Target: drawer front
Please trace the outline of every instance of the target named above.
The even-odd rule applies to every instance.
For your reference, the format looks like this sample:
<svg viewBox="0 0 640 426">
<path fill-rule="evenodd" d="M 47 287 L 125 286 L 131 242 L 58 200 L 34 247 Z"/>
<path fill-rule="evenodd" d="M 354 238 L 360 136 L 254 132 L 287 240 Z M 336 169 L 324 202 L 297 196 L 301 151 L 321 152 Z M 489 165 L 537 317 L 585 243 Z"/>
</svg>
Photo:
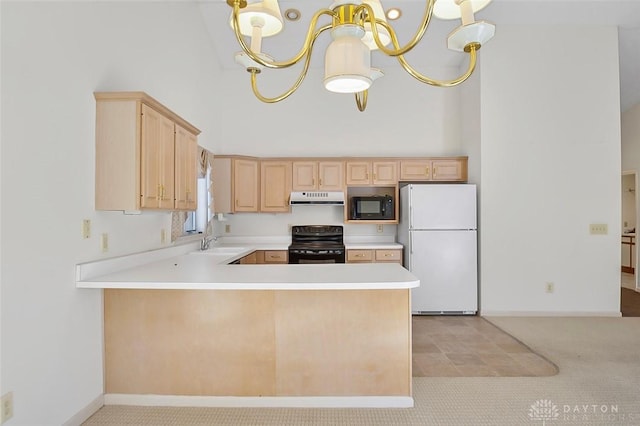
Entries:
<svg viewBox="0 0 640 426">
<path fill-rule="evenodd" d="M 268 250 L 264 252 L 264 263 L 288 263 L 288 251 L 280 251 Z"/>
<path fill-rule="evenodd" d="M 402 263 L 402 251 L 393 249 L 380 249 L 375 251 L 375 262 L 395 262 Z"/>
<path fill-rule="evenodd" d="M 373 250 L 347 250 L 347 262 L 372 262 L 374 257 Z"/>
</svg>

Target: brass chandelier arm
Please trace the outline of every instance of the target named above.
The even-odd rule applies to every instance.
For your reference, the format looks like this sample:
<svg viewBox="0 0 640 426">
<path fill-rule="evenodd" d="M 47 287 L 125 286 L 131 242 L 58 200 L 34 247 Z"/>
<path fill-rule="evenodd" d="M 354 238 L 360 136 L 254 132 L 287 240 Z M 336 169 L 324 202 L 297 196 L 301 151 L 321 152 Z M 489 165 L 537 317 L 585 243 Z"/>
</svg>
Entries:
<svg viewBox="0 0 640 426">
<path fill-rule="evenodd" d="M 312 41 L 307 53 L 302 71 L 297 80 L 289 90 L 278 96 L 271 98 L 266 97 L 261 94 L 257 86 L 257 76 L 260 72 L 260 70 L 256 68 L 251 68 L 248 70 L 251 74 L 251 84 L 252 90 L 257 99 L 265 103 L 274 103 L 279 102 L 287 98 L 297 90 L 303 81 L 307 74 L 309 66 L 314 43 L 318 36 L 323 32 L 331 28 L 333 25 L 325 25 L 313 34 Z"/>
<path fill-rule="evenodd" d="M 333 18 L 335 14 L 331 9 L 322 9 L 317 11 L 314 15 L 308 29 L 304 44 L 298 53 L 292 59 L 285 61 L 266 61 L 248 47 L 240 31 L 239 22 L 239 15 L 241 0 L 233 0 L 233 9 L 232 20 L 233 28 L 236 38 L 242 49 L 250 59 L 265 67 L 275 69 L 287 68 L 299 62 L 310 51 L 315 40 L 314 32 L 318 19 L 323 15 L 328 15 Z"/>
<path fill-rule="evenodd" d="M 371 30 L 376 44 L 381 52 L 389 56 L 399 56 L 408 52 L 416 46 L 422 39 L 430 23 L 433 14 L 433 10 L 436 0 L 427 0 L 427 4 L 425 10 L 421 23 L 418 29 L 411 40 L 404 46 L 400 48 L 397 43 L 394 43 L 394 49 L 390 49 L 384 46 L 380 41 L 377 26 L 372 21 Z M 356 8 L 356 12 L 366 12 L 369 17 L 375 17 L 372 7 L 367 4 L 363 3 Z M 392 39 L 397 41 L 393 28 L 387 23 L 376 18 L 375 22 L 385 27 L 389 32 Z M 370 18 L 366 21 L 371 21 Z"/>
<path fill-rule="evenodd" d="M 361 112 L 365 111 L 367 104 L 368 94 L 368 90 L 364 90 L 364 91 L 356 93 L 355 94 L 355 98 L 357 106 L 360 112 Z"/>
<path fill-rule="evenodd" d="M 397 59 L 405 70 L 413 77 L 419 81 L 437 87 L 452 87 L 458 85 L 468 79 L 474 71 L 477 60 L 477 51 L 480 47 L 480 43 L 471 43 L 465 47 L 465 51 L 469 53 L 469 63 L 467 71 L 464 74 L 457 78 L 452 80 L 438 80 L 432 79 L 418 72 L 407 63 L 403 56 L 398 56 Z"/>
</svg>

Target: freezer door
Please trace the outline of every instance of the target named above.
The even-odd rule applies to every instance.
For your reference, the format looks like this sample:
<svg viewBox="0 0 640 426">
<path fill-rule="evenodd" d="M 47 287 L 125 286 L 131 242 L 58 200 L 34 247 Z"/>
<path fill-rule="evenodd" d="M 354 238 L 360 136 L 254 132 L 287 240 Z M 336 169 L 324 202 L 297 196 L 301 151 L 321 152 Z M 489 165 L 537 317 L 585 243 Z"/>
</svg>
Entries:
<svg viewBox="0 0 640 426">
<path fill-rule="evenodd" d="M 437 231 L 411 231 L 410 236 L 410 271 L 420 279 L 420 286 L 412 289 L 412 313 L 475 313 L 477 309 L 477 256 L 476 231 Z"/>
<path fill-rule="evenodd" d="M 435 184 L 431 185 L 410 185 L 409 190 L 411 223 L 410 229 L 476 229 L 476 186 L 472 184 Z"/>
</svg>

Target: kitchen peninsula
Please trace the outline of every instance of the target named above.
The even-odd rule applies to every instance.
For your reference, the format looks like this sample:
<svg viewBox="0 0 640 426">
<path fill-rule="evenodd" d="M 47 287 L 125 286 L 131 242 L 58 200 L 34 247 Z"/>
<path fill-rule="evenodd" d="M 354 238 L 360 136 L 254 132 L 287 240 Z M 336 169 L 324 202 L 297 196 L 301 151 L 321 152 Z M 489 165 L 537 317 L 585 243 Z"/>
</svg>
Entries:
<svg viewBox="0 0 640 426">
<path fill-rule="evenodd" d="M 233 261 L 260 247 L 219 247 L 203 252 L 189 245 L 107 260 L 77 265 L 77 288 L 104 289 L 105 403 L 146 405 L 361 407 L 413 407 L 411 393 L 411 328 L 410 291 L 420 283 L 409 271 L 394 263 L 321 265 L 229 265 Z"/>
</svg>

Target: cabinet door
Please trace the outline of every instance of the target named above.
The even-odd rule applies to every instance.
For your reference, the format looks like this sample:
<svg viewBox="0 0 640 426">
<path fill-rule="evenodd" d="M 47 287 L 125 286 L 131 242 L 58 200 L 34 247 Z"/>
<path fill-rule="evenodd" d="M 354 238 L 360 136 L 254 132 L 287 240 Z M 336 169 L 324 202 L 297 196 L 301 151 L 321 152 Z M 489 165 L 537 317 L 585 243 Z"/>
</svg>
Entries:
<svg viewBox="0 0 640 426">
<path fill-rule="evenodd" d="M 309 191 L 318 189 L 318 184 L 317 180 L 318 172 L 318 164 L 314 161 L 297 161 L 292 163 L 292 189 L 295 191 Z"/>
<path fill-rule="evenodd" d="M 431 179 L 435 181 L 466 181 L 467 178 L 466 173 L 466 168 L 464 162 L 460 160 L 432 160 L 432 175 Z"/>
<path fill-rule="evenodd" d="M 289 199 L 292 186 L 291 182 L 292 166 L 290 161 L 261 161 L 261 176 L 260 211 L 265 212 L 290 212 Z"/>
<path fill-rule="evenodd" d="M 350 161 L 346 163 L 346 185 L 367 185 L 371 183 L 371 163 L 366 161 L 362 162 L 354 162 Z"/>
<path fill-rule="evenodd" d="M 347 250 L 347 254 L 346 259 L 347 263 L 368 263 L 372 262 L 374 258 L 374 254 L 373 250 L 351 249 Z"/>
<path fill-rule="evenodd" d="M 288 263 L 288 251 L 284 250 L 268 250 L 264 252 L 264 263 L 267 264 L 277 263 L 278 264 L 284 264 Z"/>
<path fill-rule="evenodd" d="M 372 183 L 375 185 L 396 185 L 398 180 L 397 173 L 397 161 L 385 161 L 379 162 L 377 161 L 372 163 L 373 174 L 373 178 Z"/>
<path fill-rule="evenodd" d="M 342 191 L 344 188 L 344 166 L 342 162 L 338 161 L 333 161 L 329 162 L 318 162 L 318 189 L 325 191 Z"/>
<path fill-rule="evenodd" d="M 142 104 L 141 131 L 141 207 L 155 209 L 172 209 L 174 204 L 174 123 L 148 106 Z"/>
<path fill-rule="evenodd" d="M 375 254 L 375 262 L 380 263 L 388 262 L 395 263 L 402 263 L 402 250 L 394 249 L 376 249 Z"/>
<path fill-rule="evenodd" d="M 197 137 L 180 126 L 176 124 L 175 147 L 175 208 L 181 210 L 195 210 L 197 206 Z"/>
<path fill-rule="evenodd" d="M 234 204 L 233 208 L 234 212 L 258 212 L 259 188 L 259 169 L 257 160 L 234 159 L 233 164 L 233 178 L 232 182 L 233 188 Z"/>
<path fill-rule="evenodd" d="M 427 160 L 409 160 L 405 161 L 403 160 L 400 164 L 400 181 L 422 181 L 429 180 L 431 175 L 430 171 L 431 161 Z"/>
</svg>

